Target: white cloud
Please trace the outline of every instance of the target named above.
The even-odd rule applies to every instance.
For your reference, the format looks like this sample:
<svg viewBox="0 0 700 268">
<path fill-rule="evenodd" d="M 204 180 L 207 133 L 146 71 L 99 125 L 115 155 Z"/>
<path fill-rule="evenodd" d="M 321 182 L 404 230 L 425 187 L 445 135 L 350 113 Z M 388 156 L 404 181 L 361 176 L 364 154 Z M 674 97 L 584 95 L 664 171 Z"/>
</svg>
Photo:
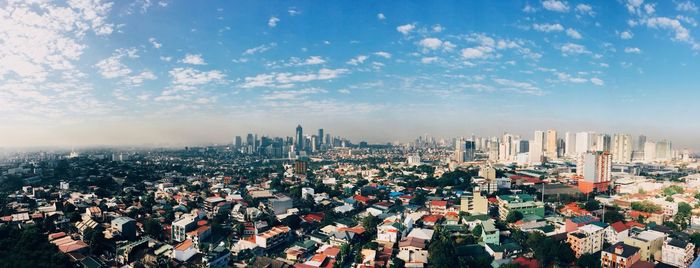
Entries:
<svg viewBox="0 0 700 268">
<path fill-rule="evenodd" d="M 259 53 L 262 53 L 271 49 L 277 46 L 277 44 L 273 42 L 272 43 L 260 45 L 260 46 L 255 47 L 247 49 L 244 51 L 243 55 L 251 55 Z"/>
<path fill-rule="evenodd" d="M 116 49 L 112 56 L 102 60 L 95 64 L 95 67 L 97 67 L 100 74 L 105 78 L 111 79 L 114 78 L 124 77 L 130 74 L 132 70 L 120 61 L 125 57 L 132 58 L 138 58 L 138 55 L 136 54 L 137 50 L 133 48 L 130 49 Z"/>
<path fill-rule="evenodd" d="M 164 56 L 162 56 L 161 55 L 160 60 L 164 61 L 169 62 L 172 60 L 172 57 Z"/>
<path fill-rule="evenodd" d="M 128 77 L 123 80 L 123 83 L 132 86 L 138 86 L 142 85 L 144 81 L 149 80 L 153 80 L 157 79 L 157 76 L 152 72 L 147 70 L 140 73 L 134 76 L 132 76 Z"/>
<path fill-rule="evenodd" d="M 530 83 L 526 82 L 520 82 L 506 79 L 498 78 L 491 79 L 500 86 L 504 86 L 506 90 L 513 91 L 517 93 L 520 93 L 536 95 L 544 95 L 544 92 L 538 87 Z"/>
<path fill-rule="evenodd" d="M 227 82 L 225 79 L 225 74 L 218 70 L 201 71 L 188 67 L 186 68 L 175 68 L 168 72 L 172 79 L 171 86 L 162 92 L 160 96 L 153 99 L 157 101 L 180 101 L 187 100 L 201 92 L 198 88 L 212 84 L 222 84 Z"/>
<path fill-rule="evenodd" d="M 415 29 L 415 25 L 413 24 L 407 24 L 399 26 L 395 29 L 399 32 L 405 35 L 409 34 L 411 31 Z"/>
<path fill-rule="evenodd" d="M 653 14 L 655 11 L 655 4 L 645 4 L 644 7 L 645 12 L 649 15 Z"/>
<path fill-rule="evenodd" d="M 276 27 L 278 23 L 281 20 L 278 18 L 273 16 L 269 18 L 268 22 L 268 26 L 271 27 Z"/>
<path fill-rule="evenodd" d="M 580 33 L 574 29 L 570 28 L 569 27 L 566 31 L 566 34 L 570 37 L 574 39 L 581 39 L 582 37 Z"/>
<path fill-rule="evenodd" d="M 560 47 L 560 49 L 564 55 L 569 55 L 580 54 L 591 53 L 582 45 L 571 43 L 567 43 Z"/>
<path fill-rule="evenodd" d="M 425 48 L 435 50 L 439 49 L 442 45 L 443 43 L 440 39 L 436 38 L 423 38 L 419 43 L 419 45 Z"/>
<path fill-rule="evenodd" d="M 187 64 L 198 65 L 207 65 L 201 56 L 201 54 L 186 54 L 186 56 L 181 60 L 179 62 Z"/>
<path fill-rule="evenodd" d="M 357 57 L 353 58 L 346 62 L 347 64 L 354 65 L 358 65 L 364 63 L 368 58 L 368 56 L 364 55 L 358 55 Z"/>
<path fill-rule="evenodd" d="M 292 7 L 288 9 L 288 14 L 291 16 L 296 16 L 301 14 L 302 12 L 296 8 L 294 7 Z"/>
<path fill-rule="evenodd" d="M 686 2 L 681 2 L 677 4 L 676 8 L 678 11 L 693 12 L 697 12 L 698 10 L 698 8 L 693 2 L 689 1 L 684 1 Z"/>
<path fill-rule="evenodd" d="M 541 32 L 560 32 L 564 30 L 564 27 L 560 24 L 556 23 L 558 24 L 533 24 L 533 29 L 534 29 Z"/>
<path fill-rule="evenodd" d="M 542 2 L 543 8 L 544 8 L 551 11 L 560 12 L 567 12 L 569 11 L 569 7 L 567 3 L 563 1 L 553 0 L 546 0 Z"/>
<path fill-rule="evenodd" d="M 339 89 L 338 92 L 342 94 L 350 94 L 351 92 L 350 90 L 346 89 Z"/>
<path fill-rule="evenodd" d="M 267 94 L 263 95 L 263 99 L 268 100 L 293 100 L 306 99 L 310 95 L 322 93 L 326 93 L 327 91 L 323 89 L 319 88 L 305 88 L 307 89 L 293 90 L 274 91 Z"/>
<path fill-rule="evenodd" d="M 220 71 L 216 70 L 208 71 L 200 71 L 189 67 L 187 68 L 176 68 L 172 69 L 169 73 L 173 79 L 172 81 L 173 85 L 178 86 L 183 86 L 188 87 L 202 85 L 210 83 L 219 83 L 224 82 L 225 75 Z"/>
<path fill-rule="evenodd" d="M 427 64 L 433 63 L 438 61 L 438 57 L 423 57 L 421 60 L 422 63 Z"/>
<path fill-rule="evenodd" d="M 604 81 L 596 77 L 594 77 L 590 79 L 591 83 L 593 83 L 593 84 L 598 86 L 602 86 L 604 85 Z"/>
<path fill-rule="evenodd" d="M 388 59 L 390 59 L 392 56 L 393 55 L 388 52 L 381 51 L 375 52 L 374 55 Z"/>
<path fill-rule="evenodd" d="M 152 37 L 148 39 L 149 43 L 151 43 L 154 48 L 158 49 L 162 47 L 162 44 L 157 42 L 155 38 L 153 37 Z"/>
<path fill-rule="evenodd" d="M 276 73 L 276 72 L 258 75 L 244 78 L 244 83 L 240 86 L 243 88 L 270 87 L 268 88 L 287 88 L 294 87 L 296 83 L 302 83 L 323 80 L 328 80 L 336 78 L 348 72 L 348 69 L 331 69 L 321 68 L 318 72 L 312 73 L 307 73 L 295 74 L 286 72 L 284 73 Z"/>
<path fill-rule="evenodd" d="M 439 24 L 437 24 L 432 27 L 433 32 L 434 32 L 438 33 L 443 31 L 444 29 L 444 27 Z"/>
<path fill-rule="evenodd" d="M 484 59 L 490 57 L 492 52 L 493 52 L 493 48 L 485 46 L 477 46 L 479 47 L 466 48 L 461 50 L 461 56 L 466 59 Z"/>
<path fill-rule="evenodd" d="M 632 39 L 634 35 L 633 34 L 632 32 L 628 31 L 624 31 L 620 33 L 620 38 L 624 40 Z"/>
<path fill-rule="evenodd" d="M 627 53 L 640 54 L 641 53 L 641 49 L 640 49 L 636 47 L 626 47 L 624 50 L 625 53 Z"/>
<path fill-rule="evenodd" d="M 690 33 L 678 20 L 665 17 L 654 17 L 646 20 L 646 25 L 651 28 L 655 28 L 664 29 L 670 30 L 674 32 L 674 36 L 673 39 L 677 41 L 691 41 Z"/>
<path fill-rule="evenodd" d="M 591 16 L 595 15 L 595 13 L 590 5 L 586 4 L 577 4 L 576 7 L 576 11 L 581 13 L 591 15 Z"/>
<path fill-rule="evenodd" d="M 377 19 L 381 20 L 385 20 L 386 18 L 384 14 L 382 13 L 378 13 L 377 15 Z"/>
<path fill-rule="evenodd" d="M 523 9 L 523 12 L 528 13 L 533 13 L 537 11 L 534 7 L 528 4 L 527 3 Z"/>
<path fill-rule="evenodd" d="M 304 65 L 313 65 L 322 64 L 326 62 L 322 57 L 318 56 L 311 56 L 304 61 Z"/>
</svg>

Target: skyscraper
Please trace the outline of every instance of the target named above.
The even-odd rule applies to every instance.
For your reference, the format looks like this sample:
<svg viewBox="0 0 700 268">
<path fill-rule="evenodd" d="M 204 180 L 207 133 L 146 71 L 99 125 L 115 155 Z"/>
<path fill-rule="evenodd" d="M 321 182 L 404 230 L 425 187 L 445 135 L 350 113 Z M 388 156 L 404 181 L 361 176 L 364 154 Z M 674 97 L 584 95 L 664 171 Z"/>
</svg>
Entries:
<svg viewBox="0 0 700 268">
<path fill-rule="evenodd" d="M 455 139 L 455 145 L 453 158 L 455 162 L 459 163 L 463 163 L 465 159 L 465 153 L 466 155 L 465 147 L 465 143 L 463 139 L 464 138 L 459 138 Z"/>
<path fill-rule="evenodd" d="M 298 125 L 296 129 L 296 142 L 295 147 L 298 153 L 304 149 L 304 142 L 303 131 L 301 125 Z"/>
<path fill-rule="evenodd" d="M 656 161 L 656 143 L 652 141 L 646 141 L 644 144 L 644 162 L 650 163 Z"/>
<path fill-rule="evenodd" d="M 637 146 L 636 150 L 643 152 L 644 152 L 645 148 L 645 144 L 647 140 L 647 137 L 644 135 L 640 135 L 638 138 Z"/>
<path fill-rule="evenodd" d="M 318 144 L 319 146 L 323 144 L 324 142 L 323 143 L 324 136 L 324 132 L 323 128 L 320 128 L 318 131 Z"/>
<path fill-rule="evenodd" d="M 532 144 L 530 146 L 529 151 L 530 163 L 534 164 L 538 164 L 542 162 L 543 153 L 544 147 L 545 136 L 545 132 L 539 130 L 534 132 L 534 136 Z"/>
<path fill-rule="evenodd" d="M 549 159 L 554 159 L 558 158 L 557 141 L 557 134 L 556 130 L 547 130 L 546 137 L 546 142 L 545 149 L 546 157 Z"/>
<path fill-rule="evenodd" d="M 614 136 L 613 149 L 612 147 L 613 162 L 620 163 L 629 163 L 632 158 L 632 140 L 631 135 L 625 134 L 615 134 Z"/>
<path fill-rule="evenodd" d="M 578 132 L 575 137 L 576 143 L 576 154 L 582 154 L 588 152 L 590 148 L 591 144 L 591 133 L 587 132 Z"/>
<path fill-rule="evenodd" d="M 234 147 L 237 148 L 241 148 L 242 144 L 242 140 L 241 136 L 236 136 L 234 142 Z"/>
<path fill-rule="evenodd" d="M 577 165 L 577 174 L 583 177 L 578 183 L 579 190 L 584 193 L 591 193 L 594 189 L 600 192 L 607 190 L 611 179 L 612 161 L 612 155 L 608 152 L 587 152 L 580 156 Z"/>
<path fill-rule="evenodd" d="M 610 135 L 606 134 L 597 134 L 596 137 L 595 145 L 594 150 L 597 151 L 610 151 L 611 149 L 611 144 L 612 144 Z"/>
<path fill-rule="evenodd" d="M 571 157 L 576 155 L 576 134 L 572 132 L 566 132 L 565 135 L 565 154 L 567 157 Z"/>
</svg>

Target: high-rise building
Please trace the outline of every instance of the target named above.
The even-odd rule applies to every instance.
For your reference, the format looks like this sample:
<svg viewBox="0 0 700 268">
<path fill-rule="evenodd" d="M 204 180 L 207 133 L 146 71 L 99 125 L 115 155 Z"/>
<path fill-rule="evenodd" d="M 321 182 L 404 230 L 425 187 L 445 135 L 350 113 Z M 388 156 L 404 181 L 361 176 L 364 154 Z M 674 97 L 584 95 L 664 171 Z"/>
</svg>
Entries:
<svg viewBox="0 0 700 268">
<path fill-rule="evenodd" d="M 596 140 L 594 150 L 597 151 L 610 151 L 611 149 L 611 139 L 610 135 L 606 134 L 597 134 L 596 136 Z"/>
<path fill-rule="evenodd" d="M 249 146 L 254 146 L 255 141 L 254 137 L 252 133 L 248 133 L 250 134 L 247 134 L 246 141 L 246 145 Z"/>
<path fill-rule="evenodd" d="M 596 189 L 600 192 L 607 190 L 611 179 L 612 161 L 612 156 L 608 151 L 603 152 L 597 151 L 599 152 L 587 152 L 580 156 L 577 165 L 577 174 L 582 177 L 578 183 L 580 192 L 589 193 Z"/>
<path fill-rule="evenodd" d="M 324 132 L 323 128 L 320 128 L 318 131 L 318 145 L 322 145 L 324 143 L 323 140 L 324 136 Z"/>
<path fill-rule="evenodd" d="M 530 147 L 529 153 L 530 161 L 531 164 L 538 164 L 542 163 L 543 153 L 544 148 L 545 144 L 544 145 L 545 139 L 545 132 L 539 130 L 534 132 L 534 136 L 533 141 Z"/>
<path fill-rule="evenodd" d="M 591 133 L 587 132 L 578 132 L 575 137 L 576 143 L 576 154 L 581 154 L 585 153 L 589 151 L 592 143 L 591 137 Z"/>
<path fill-rule="evenodd" d="M 302 125 L 298 125 L 296 129 L 296 138 L 295 143 L 296 141 L 295 147 L 297 151 L 298 152 L 304 150 L 304 143 L 303 130 L 301 126 Z"/>
<path fill-rule="evenodd" d="M 614 141 L 612 151 L 613 158 L 613 162 L 620 163 L 629 163 L 632 159 L 632 140 L 631 135 L 627 134 L 614 134 Z"/>
<path fill-rule="evenodd" d="M 566 132 L 565 135 L 565 142 L 564 140 L 565 146 L 565 156 L 570 157 L 575 156 L 576 154 L 576 133 L 570 132 Z"/>
<path fill-rule="evenodd" d="M 242 140 L 241 136 L 236 136 L 234 142 L 234 147 L 236 148 L 240 148 L 242 145 Z"/>
<path fill-rule="evenodd" d="M 488 155 L 489 159 L 493 161 L 497 161 L 499 157 L 499 143 L 497 139 L 493 139 L 489 141 L 488 142 Z"/>
<path fill-rule="evenodd" d="M 545 154 L 548 159 L 554 159 L 558 158 L 557 141 L 557 131 L 555 130 L 547 130 L 546 135 Z"/>
<path fill-rule="evenodd" d="M 656 160 L 659 161 L 668 161 L 672 160 L 672 151 L 671 142 L 669 141 L 663 140 L 656 143 Z"/>
<path fill-rule="evenodd" d="M 465 143 L 463 139 L 462 138 L 459 138 L 455 139 L 455 146 L 454 150 L 453 159 L 455 162 L 460 163 L 464 162 L 465 154 Z"/>
<path fill-rule="evenodd" d="M 515 152 L 514 141 L 515 137 L 512 134 L 506 133 L 504 134 L 503 134 L 501 142 L 499 146 L 499 161 L 502 162 L 511 162 L 514 160 Z"/>
<path fill-rule="evenodd" d="M 644 155 L 644 162 L 648 163 L 656 161 L 656 143 L 652 141 L 646 141 L 644 144 L 644 151 L 643 149 Z"/>
<path fill-rule="evenodd" d="M 647 140 L 647 137 L 644 135 L 640 135 L 638 138 L 637 146 L 636 150 L 641 151 L 643 152 L 645 148 L 645 144 Z"/>
</svg>

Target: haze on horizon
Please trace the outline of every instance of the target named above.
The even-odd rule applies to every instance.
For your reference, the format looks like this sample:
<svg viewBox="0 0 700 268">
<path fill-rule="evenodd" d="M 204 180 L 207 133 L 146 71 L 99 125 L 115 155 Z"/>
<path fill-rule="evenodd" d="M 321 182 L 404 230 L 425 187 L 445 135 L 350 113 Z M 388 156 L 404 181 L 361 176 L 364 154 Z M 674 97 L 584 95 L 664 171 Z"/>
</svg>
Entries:
<svg viewBox="0 0 700 268">
<path fill-rule="evenodd" d="M 0 147 L 159 145 L 228 144 L 236 135 L 254 134 L 292 137 L 295 125 L 302 124 L 308 134 L 322 128 L 334 135 L 377 143 L 409 141 L 426 134 L 440 138 L 475 135 L 494 136 L 509 132 L 531 138 L 533 130 L 586 131 L 643 134 L 654 140 L 670 139 L 676 148 L 700 148 L 698 114 L 693 108 L 699 96 L 700 43 L 697 39 L 698 6 L 692 1 L 542 1 L 441 1 L 433 3 L 410 1 L 397 5 L 391 2 L 307 2 L 303 3 L 243 1 L 198 5 L 185 1 L 60 1 L 41 4 L 25 1 L 6 1 L 0 4 L 0 118 Z"/>
</svg>

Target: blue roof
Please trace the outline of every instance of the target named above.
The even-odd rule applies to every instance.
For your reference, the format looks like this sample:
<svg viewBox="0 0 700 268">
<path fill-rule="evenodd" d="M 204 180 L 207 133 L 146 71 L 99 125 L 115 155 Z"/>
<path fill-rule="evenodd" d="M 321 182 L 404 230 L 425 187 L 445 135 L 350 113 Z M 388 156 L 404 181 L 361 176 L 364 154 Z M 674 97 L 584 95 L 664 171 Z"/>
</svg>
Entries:
<svg viewBox="0 0 700 268">
<path fill-rule="evenodd" d="M 595 221 L 599 220 L 598 219 L 592 216 L 588 215 L 583 215 L 585 216 L 580 216 L 572 218 L 571 217 L 571 221 L 578 224 L 581 223 L 589 223 Z"/>
</svg>

